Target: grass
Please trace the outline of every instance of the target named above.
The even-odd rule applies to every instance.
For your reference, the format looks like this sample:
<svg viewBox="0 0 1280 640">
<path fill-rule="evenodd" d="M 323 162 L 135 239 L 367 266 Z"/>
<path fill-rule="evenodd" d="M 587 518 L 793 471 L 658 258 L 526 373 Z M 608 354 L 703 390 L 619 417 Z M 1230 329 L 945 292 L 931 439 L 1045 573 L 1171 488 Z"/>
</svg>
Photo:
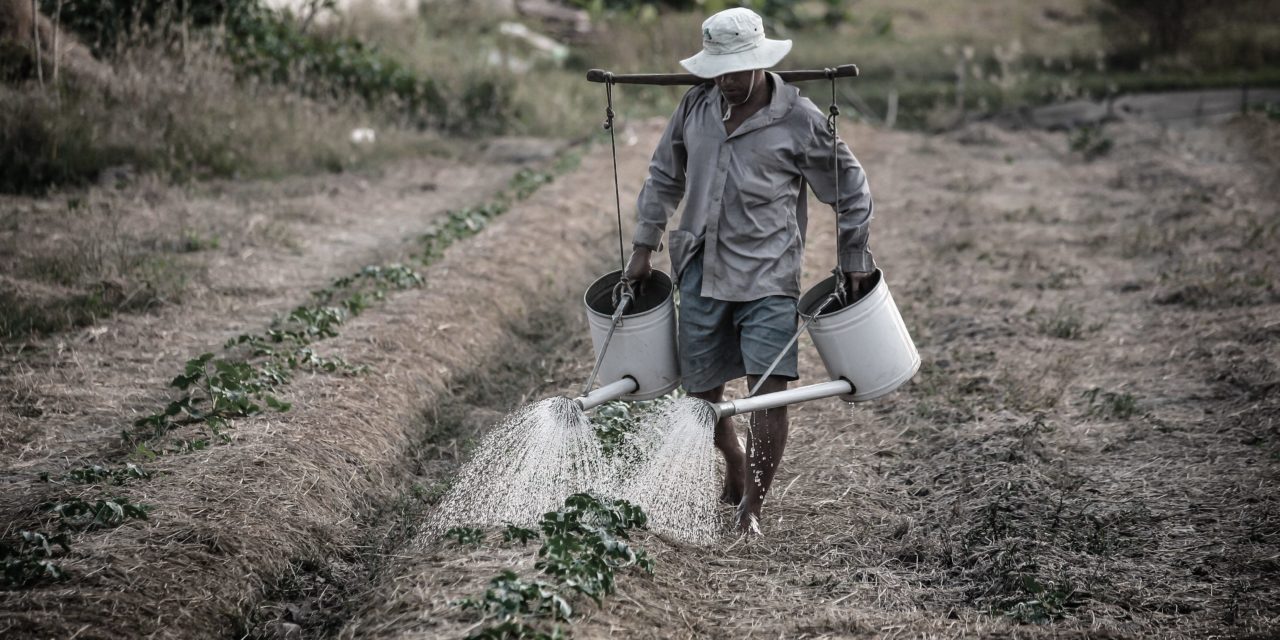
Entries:
<svg viewBox="0 0 1280 640">
<path fill-rule="evenodd" d="M 1184 53 L 1168 58 L 1144 59 L 1104 32 L 1095 15 L 1096 5 L 1086 0 L 1063 0 L 1033 3 L 1000 0 L 974 5 L 962 3 L 941 4 L 924 0 L 864 0 L 848 5 L 848 19 L 836 25 L 791 29 L 767 25 L 777 36 L 792 39 L 795 47 L 779 68 L 818 68 L 851 62 L 860 65 L 861 78 L 840 83 L 841 100 L 863 119 L 881 123 L 886 117 L 891 94 L 898 100 L 897 126 L 932 129 L 952 126 L 963 113 L 982 113 L 1086 96 L 1100 97 L 1125 92 L 1280 84 L 1280 27 L 1256 16 L 1275 11 L 1260 2 L 1246 2 L 1229 11 L 1217 11 Z M 583 49 L 584 62 L 622 72 L 678 72 L 678 60 L 697 51 L 701 13 L 669 13 L 637 24 L 621 25 L 622 18 L 605 19 L 608 35 L 598 44 Z M 622 90 L 624 114 L 666 114 L 679 94 L 671 89 L 627 87 Z M 801 90 L 817 101 L 830 98 L 824 83 L 806 83 Z M 956 76 L 965 76 L 962 88 Z"/>
<path fill-rule="evenodd" d="M 595 16 L 595 34 L 567 40 L 568 57 L 545 55 L 500 31 L 499 22 L 510 19 L 474 3 L 427 3 L 415 19 L 392 18 L 358 4 L 316 33 L 367 42 L 409 72 L 431 80 L 448 100 L 447 112 L 467 117 L 426 132 L 411 126 L 391 102 L 372 108 L 356 97 L 307 97 L 288 87 L 240 78 L 215 37 L 196 37 L 177 50 L 153 44 L 122 48 L 109 84 L 68 82 L 42 89 L 33 84 L 0 86 L 0 145 L 13 151 L 0 166 L 0 191 L 41 193 L 48 188 L 156 174 L 166 181 L 275 178 L 297 174 L 359 170 L 413 154 L 457 154 L 475 146 L 476 139 L 503 133 L 577 139 L 595 132 L 603 115 L 604 87 L 583 81 L 584 70 L 598 66 L 621 72 L 679 71 L 677 61 L 697 50 L 701 12 L 607 13 Z M 897 127 L 938 129 L 953 125 L 966 113 L 994 111 L 1077 97 L 1162 89 L 1280 83 L 1280 23 L 1252 19 L 1268 9 L 1253 0 L 1213 13 L 1184 53 L 1140 60 L 1100 24 L 1088 0 L 1055 0 L 1037 3 L 996 0 L 975 8 L 917 1 L 866 0 L 848 5 L 848 20 L 796 29 L 768 27 L 796 43 L 783 68 L 804 68 L 856 61 L 863 77 L 840 83 L 841 102 L 868 121 L 884 121 L 891 95 L 898 101 Z M 185 229 L 156 244 L 166 251 L 140 253 L 111 265 L 95 264 L 95 251 L 66 251 L 58 261 L 22 267 L 55 288 L 36 293 L 0 279 L 0 337 L 46 334 L 88 325 L 113 312 L 142 310 L 179 298 L 191 273 L 182 254 L 219 248 L 222 239 L 202 229 Z M 669 114 L 683 88 L 626 86 L 614 93 L 622 120 Z M 1108 153 L 1114 144 L 1102 129 L 1079 129 L 1071 134 L 1070 147 L 1088 161 Z M 364 126 L 379 131 L 375 144 L 353 144 L 346 134 Z M 809 83 L 802 90 L 819 102 L 828 100 L 823 83 Z M 1254 244 L 1275 236 L 1274 229 L 1254 229 Z M 472 211 L 462 224 L 483 223 L 485 211 Z"/>
<path fill-rule="evenodd" d="M 591 350 L 584 337 L 563 329 L 579 319 L 580 309 L 562 300 L 538 298 L 527 314 L 509 318 L 492 333 L 505 338 L 495 350 L 502 358 L 477 360 L 479 366 L 454 371 L 438 398 L 415 419 L 414 438 L 406 453 L 413 476 L 401 493 L 382 500 L 363 526 L 368 533 L 357 561 L 371 577 L 391 572 L 405 545 L 421 533 L 421 525 L 448 490 L 453 476 L 487 428 L 491 428 L 508 411 L 534 397 L 543 397 L 556 392 L 563 381 L 565 367 L 582 364 L 581 354 Z M 312 614 L 300 621 L 307 633 L 338 633 L 363 603 L 357 591 L 367 585 L 355 585 L 352 592 L 343 594 L 342 606 Z M 310 596 L 299 584 L 282 584 L 268 596 L 282 609 L 307 608 Z M 271 627 L 273 607 L 262 607 L 238 623 L 246 629 Z M 537 538 L 538 531 L 507 528 L 502 531 L 502 545 L 522 545 Z M 315 589 L 331 592 L 344 586 L 331 582 Z M 577 160 L 572 154 L 561 160 L 562 166 L 572 166 Z M 483 534 L 455 532 L 466 537 L 468 548 L 475 537 Z M 588 371 L 579 371 L 575 375 L 584 378 Z"/>
<path fill-rule="evenodd" d="M 854 61 L 862 67 L 862 78 L 841 84 L 842 100 L 869 121 L 883 121 L 894 98 L 900 127 L 945 128 L 966 113 L 994 111 L 1077 97 L 1163 89 L 1280 84 L 1280 30 L 1264 2 L 1247 1 L 1213 13 L 1184 52 L 1160 58 L 1144 58 L 1099 23 L 1095 4 L 1086 0 L 1058 0 L 1036 3 L 997 0 L 975 7 L 920 1 L 865 0 L 847 5 L 847 19 L 837 24 L 792 29 L 770 24 L 775 33 L 796 43 L 783 68 L 813 68 Z M 0 143 L 16 151 L 12 161 L 0 165 L 0 191 L 39 191 L 49 186 L 93 181 L 107 169 L 127 165 L 141 171 L 159 171 L 174 178 L 259 177 L 342 170 L 439 147 L 439 137 L 410 128 L 389 99 L 369 106 L 353 98 L 303 98 L 295 89 L 236 79 L 235 70 L 212 36 L 185 43 L 180 51 L 151 47 L 125 48 L 108 87 L 70 84 L 42 91 L 31 85 L 6 88 L 0 99 L 11 107 L 0 115 Z M 679 71 L 677 61 L 697 51 L 701 12 L 607 13 L 595 17 L 596 33 L 567 42 L 567 56 L 545 54 L 502 32 L 498 23 L 513 19 L 474 3 L 426 3 L 415 20 L 392 17 L 358 4 L 318 33 L 370 43 L 392 62 L 437 87 L 448 116 L 435 125 L 465 148 L 478 136 L 510 133 L 565 138 L 587 135 L 603 111 L 603 87 L 583 81 L 584 70 L 598 66 L 621 72 Z M 683 89 L 628 86 L 616 93 L 619 112 L 630 118 L 668 114 Z M 386 131 L 375 145 L 352 145 L 344 133 L 368 125 Z M 825 88 L 814 82 L 805 90 L 816 99 L 826 100 Z"/>
<path fill-rule="evenodd" d="M 93 324 L 97 319 L 121 311 L 138 311 L 180 299 L 195 269 L 188 256 L 204 247 L 192 245 L 189 238 L 168 238 L 167 223 L 145 229 L 125 228 L 115 202 L 92 202 L 70 197 L 64 205 L 57 201 L 33 204 L 28 208 L 15 206 L 0 214 L 0 263 L 8 276 L 0 279 L 0 340 L 21 339 Z"/>
<path fill-rule="evenodd" d="M 296 374 L 304 372 L 357 375 L 367 372 L 367 367 L 350 364 L 340 357 L 326 357 L 316 353 L 312 343 L 338 336 L 341 326 L 373 305 L 382 302 L 390 292 L 418 287 L 424 283 L 422 276 L 409 265 L 369 265 L 352 274 L 335 279 L 326 287 L 310 292 L 314 302 L 296 307 L 288 313 L 274 319 L 264 332 L 242 334 L 225 342 L 221 353 L 207 352 L 189 359 L 169 384 L 173 399 L 133 422 L 133 429 L 121 432 L 123 443 L 142 459 L 152 460 L 163 451 L 152 446 L 180 428 L 198 424 L 207 430 L 207 438 L 181 440 L 173 451 L 180 454 L 206 449 L 212 442 L 231 443 L 227 429 L 234 420 L 272 411 L 287 412 L 292 406 L 277 396 Z M 420 250 L 409 258 L 417 265 L 429 266 L 440 259 L 451 245 L 482 232 L 489 222 L 561 175 L 577 167 L 580 157 L 576 150 L 563 153 L 544 171 L 520 169 L 493 200 L 450 212 L 422 236 Z"/>
<path fill-rule="evenodd" d="M 1063 303 L 1048 315 L 1040 319 L 1038 323 L 1039 331 L 1043 334 L 1055 338 L 1065 340 L 1079 340 L 1101 328 L 1101 324 L 1090 324 L 1086 322 L 1083 308 Z"/>
<path fill-rule="evenodd" d="M 276 86 L 237 81 L 232 67 L 211 44 L 207 50 L 193 50 L 186 60 L 176 60 L 163 49 L 134 50 L 118 61 L 109 84 L 97 86 L 69 83 L 42 90 L 34 86 L 0 87 L 0 100 L 8 106 L 0 116 L 0 143 L 14 152 L 0 167 L 0 192 L 41 192 L 51 186 L 95 183 L 111 169 L 131 175 L 156 172 L 178 182 L 221 177 L 275 177 L 294 174 L 350 170 L 386 157 L 432 149 L 434 135 L 405 132 L 386 136 L 380 145 L 356 145 L 347 140 L 347 132 L 381 119 L 351 104 L 327 104 L 299 97 Z"/>
</svg>

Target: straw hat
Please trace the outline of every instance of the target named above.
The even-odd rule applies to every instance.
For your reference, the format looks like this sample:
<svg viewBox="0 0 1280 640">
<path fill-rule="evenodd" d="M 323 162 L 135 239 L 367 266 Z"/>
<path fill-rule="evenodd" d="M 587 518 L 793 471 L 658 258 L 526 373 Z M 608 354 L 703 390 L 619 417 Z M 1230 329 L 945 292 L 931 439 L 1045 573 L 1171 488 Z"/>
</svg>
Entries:
<svg viewBox="0 0 1280 640">
<path fill-rule="evenodd" d="M 681 65 L 690 72 L 702 78 L 714 78 L 724 74 L 740 71 L 769 68 L 777 64 L 791 50 L 792 40 L 776 40 L 765 38 L 762 18 L 752 10 L 745 8 L 732 8 L 717 13 L 708 18 L 702 25 L 703 50 L 694 56 L 681 61 Z"/>
</svg>

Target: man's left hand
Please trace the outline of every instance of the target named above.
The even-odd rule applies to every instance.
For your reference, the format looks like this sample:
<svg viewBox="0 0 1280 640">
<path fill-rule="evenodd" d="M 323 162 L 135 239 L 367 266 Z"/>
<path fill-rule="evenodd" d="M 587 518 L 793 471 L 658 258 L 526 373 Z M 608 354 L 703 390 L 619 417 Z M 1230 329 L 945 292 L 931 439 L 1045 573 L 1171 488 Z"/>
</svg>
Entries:
<svg viewBox="0 0 1280 640">
<path fill-rule="evenodd" d="M 874 283 L 874 271 L 867 272 L 845 272 L 847 291 L 850 297 L 848 303 L 853 303 L 865 296 L 872 290 Z"/>
</svg>

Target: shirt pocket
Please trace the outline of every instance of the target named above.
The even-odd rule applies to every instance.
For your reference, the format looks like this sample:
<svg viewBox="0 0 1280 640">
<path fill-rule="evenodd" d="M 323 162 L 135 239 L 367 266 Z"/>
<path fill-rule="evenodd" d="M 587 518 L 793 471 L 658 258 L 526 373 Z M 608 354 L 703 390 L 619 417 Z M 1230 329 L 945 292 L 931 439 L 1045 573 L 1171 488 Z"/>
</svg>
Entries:
<svg viewBox="0 0 1280 640">
<path fill-rule="evenodd" d="M 766 206 L 783 206 L 786 198 L 794 196 L 795 188 L 793 184 L 797 177 L 796 169 L 784 160 L 781 150 L 764 148 L 750 150 L 745 154 L 748 165 L 741 167 L 742 171 L 735 178 L 744 205 L 750 208 Z"/>
</svg>

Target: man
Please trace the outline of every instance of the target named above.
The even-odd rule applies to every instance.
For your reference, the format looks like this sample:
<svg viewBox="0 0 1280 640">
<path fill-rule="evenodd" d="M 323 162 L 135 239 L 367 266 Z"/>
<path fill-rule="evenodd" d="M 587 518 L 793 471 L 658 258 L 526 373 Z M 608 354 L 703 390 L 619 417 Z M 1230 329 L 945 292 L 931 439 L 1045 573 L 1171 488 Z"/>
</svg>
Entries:
<svg viewBox="0 0 1280 640">
<path fill-rule="evenodd" d="M 651 254 L 659 250 L 667 221 L 684 198 L 685 206 L 678 228 L 667 231 L 673 269 L 680 289 L 678 340 L 683 385 L 691 395 L 713 403 L 721 401 L 726 383 L 745 375 L 753 388 L 796 331 L 804 234 L 807 220 L 806 182 L 823 203 L 838 203 L 838 262 L 853 295 L 870 285 L 875 264 L 867 245 L 872 203 L 863 169 L 843 142 L 834 150 L 825 115 L 793 87 L 763 70 L 777 64 L 791 49 L 791 41 L 766 39 L 760 16 L 746 8 L 718 12 L 703 23 L 703 51 L 680 62 L 689 72 L 715 82 L 694 87 L 682 98 L 653 156 L 639 199 L 633 250 L 624 277 L 641 282 L 650 275 Z M 715 444 L 725 457 L 727 472 L 721 500 L 737 505 L 736 524 L 741 532 L 758 533 L 761 508 L 782 457 L 788 432 L 786 407 L 752 414 L 745 455 L 728 417 L 715 426 Z M 780 391 L 797 378 L 797 356 L 794 344 L 760 387 L 759 394 Z"/>
</svg>

